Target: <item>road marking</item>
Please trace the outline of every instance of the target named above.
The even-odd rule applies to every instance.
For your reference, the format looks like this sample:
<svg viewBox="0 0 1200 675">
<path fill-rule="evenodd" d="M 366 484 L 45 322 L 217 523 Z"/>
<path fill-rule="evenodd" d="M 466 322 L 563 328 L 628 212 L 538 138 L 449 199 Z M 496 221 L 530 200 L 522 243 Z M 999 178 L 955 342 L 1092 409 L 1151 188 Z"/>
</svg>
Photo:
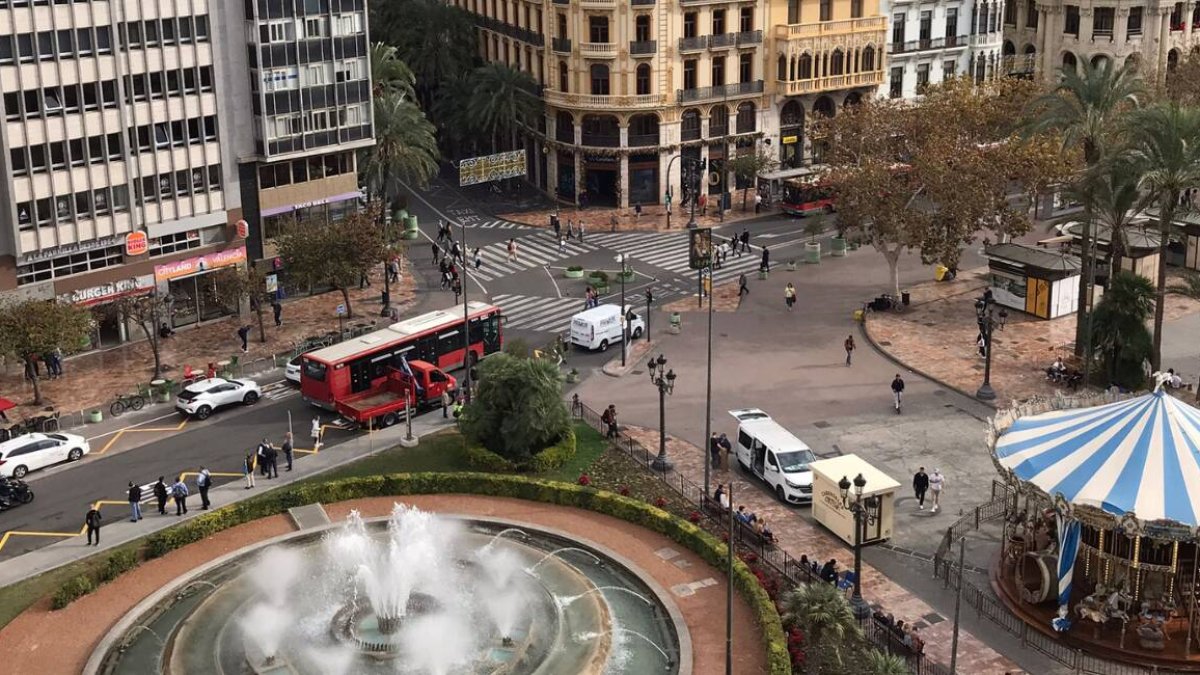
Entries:
<svg viewBox="0 0 1200 675">
<path fill-rule="evenodd" d="M 142 428 L 129 427 L 124 429 L 118 430 L 114 436 L 98 451 L 91 454 L 100 455 L 105 454 L 124 434 L 134 432 L 160 432 L 181 431 L 188 423 L 191 418 L 185 418 L 180 424 L 174 427 L 164 427 Z M 155 420 L 147 420 L 147 423 Z"/>
<path fill-rule="evenodd" d="M 458 223 L 455 219 L 451 218 L 434 206 L 428 201 L 417 191 L 400 180 L 401 185 L 426 206 L 445 220 L 454 223 Z M 465 277 L 470 281 L 474 281 L 484 295 L 487 295 L 487 291 L 483 284 L 471 274 L 468 266 L 463 264 L 463 272 Z M 417 230 L 429 243 L 436 243 L 433 239 L 427 235 L 424 231 Z M 464 236 L 463 245 L 463 249 L 467 248 Z"/>
<path fill-rule="evenodd" d="M 563 297 L 561 290 L 549 266 L 544 267 L 544 268 L 553 285 L 556 292 L 556 297 L 561 298 Z"/>
</svg>

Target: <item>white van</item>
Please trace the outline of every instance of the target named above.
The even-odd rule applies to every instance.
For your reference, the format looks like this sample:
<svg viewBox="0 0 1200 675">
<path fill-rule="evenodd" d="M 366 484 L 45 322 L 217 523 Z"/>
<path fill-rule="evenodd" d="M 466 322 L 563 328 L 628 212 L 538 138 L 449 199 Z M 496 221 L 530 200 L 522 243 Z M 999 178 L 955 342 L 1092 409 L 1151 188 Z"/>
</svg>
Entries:
<svg viewBox="0 0 1200 675">
<path fill-rule="evenodd" d="M 767 483 L 781 502 L 796 504 L 810 504 L 812 500 L 812 473 L 808 466 L 816 459 L 810 447 L 772 419 L 768 414 L 759 409 L 740 409 L 728 411 L 739 423 L 735 450 L 738 461 L 742 469 Z"/>
<path fill-rule="evenodd" d="M 570 329 L 570 339 L 572 344 L 589 350 L 598 349 L 603 352 L 612 344 L 620 344 L 622 336 L 621 310 L 617 305 L 604 304 L 581 312 L 572 318 Z M 633 317 L 629 324 L 630 339 L 639 339 L 645 330 L 644 319 L 627 307 L 625 311 L 632 312 Z"/>
</svg>

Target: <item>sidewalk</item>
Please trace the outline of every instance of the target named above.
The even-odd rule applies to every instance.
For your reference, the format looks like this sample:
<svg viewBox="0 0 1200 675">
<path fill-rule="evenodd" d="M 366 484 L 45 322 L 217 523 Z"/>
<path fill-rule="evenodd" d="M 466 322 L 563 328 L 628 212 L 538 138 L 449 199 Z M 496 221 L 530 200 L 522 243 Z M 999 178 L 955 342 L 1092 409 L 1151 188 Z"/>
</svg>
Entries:
<svg viewBox="0 0 1200 675">
<path fill-rule="evenodd" d="M 891 358 L 932 379 L 972 396 L 983 380 L 984 362 L 977 350 L 978 330 L 974 306 L 987 283 L 987 267 L 962 271 L 956 280 L 949 282 L 930 281 L 910 287 L 911 305 L 905 312 L 871 312 L 863 326 L 866 337 Z M 991 383 L 997 394 L 996 405 L 1007 407 L 1010 402 L 1054 394 L 1057 388 L 1045 379 L 1045 370 L 1057 356 L 1069 357 L 1073 351 L 1076 321 L 1074 314 L 1051 320 L 1043 320 L 1016 310 L 1009 310 L 1006 325 L 993 333 Z M 1200 302 L 1175 295 L 1168 295 L 1165 317 L 1166 341 L 1171 339 L 1171 322 L 1200 311 Z M 1171 365 L 1189 382 L 1195 381 L 1195 365 L 1186 361 Z"/>
<path fill-rule="evenodd" d="M 208 322 L 194 328 L 182 329 L 161 344 L 161 359 L 164 366 L 164 378 L 179 380 L 187 364 L 202 374 L 208 363 L 227 359 L 236 355 L 249 372 L 276 366 L 271 361 L 274 354 L 290 356 L 294 344 L 309 336 L 338 329 L 335 307 L 342 302 L 341 292 L 334 292 L 283 301 L 282 327 L 275 327 L 270 307 L 264 308 L 265 344 L 260 339 L 257 316 L 252 312 Z M 118 393 L 131 393 L 151 379 L 153 372 L 153 354 L 139 327 L 133 327 L 137 340 L 114 348 L 74 356 L 64 362 L 64 376 L 56 380 L 40 379 L 40 386 L 44 401 L 42 406 L 32 406 L 32 386 L 23 376 L 22 367 L 9 361 L 0 377 L 0 392 L 19 404 L 7 414 L 14 422 L 40 413 L 42 407 L 53 406 L 65 417 L 63 427 L 82 420 L 82 411 L 99 408 L 107 418 L 109 405 Z M 380 296 L 383 286 L 381 269 L 372 274 L 372 286 L 364 290 L 352 289 L 350 295 L 354 317 L 345 320 L 347 326 L 379 319 Z M 406 264 L 400 283 L 391 286 L 392 305 L 402 313 L 412 306 L 415 298 L 412 264 Z M 252 326 L 248 354 L 241 354 L 236 331 L 243 323 Z M 253 365 L 260 359 L 264 368 Z"/>
<path fill-rule="evenodd" d="M 853 555 L 843 543 L 796 514 L 793 509 L 779 502 L 759 488 L 744 481 L 741 472 L 725 468 L 712 472 L 712 490 L 718 483 L 733 484 L 733 501 L 766 520 L 779 540 L 779 547 L 798 560 L 802 554 L 819 561 L 837 559 L 840 569 L 852 569 Z M 947 666 L 950 662 L 953 622 L 864 561 L 863 566 L 863 595 L 869 603 L 916 627 L 925 643 L 925 655 L 931 660 Z M 973 635 L 960 629 L 957 666 L 960 673 L 985 674 L 1021 672 L 1020 667 L 982 642 Z M 703 486 L 704 450 L 690 443 L 668 436 L 667 453 L 674 466 L 673 474 L 678 474 L 699 485 Z M 622 427 L 627 434 L 647 448 L 658 448 L 658 430 L 635 427 Z"/>
<path fill-rule="evenodd" d="M 586 223 L 586 233 L 613 232 L 612 219 L 615 215 L 618 221 L 614 231 L 668 231 L 666 210 L 663 205 L 645 205 L 640 217 L 636 216 L 633 208 L 621 209 L 612 207 L 592 206 L 581 209 L 568 204 L 561 207 L 519 212 L 499 213 L 497 217 L 535 227 L 549 228 L 549 217 L 557 211 L 564 233 L 568 217 L 578 226 L 581 219 Z M 761 213 L 755 214 L 751 196 L 749 208 L 743 212 L 739 198 L 734 200 L 734 208 L 726 212 L 723 223 L 710 205 L 707 214 L 696 213 L 696 221 L 700 227 L 715 227 L 726 224 L 776 216 L 781 212 L 763 207 Z M 690 217 L 690 211 L 673 205 L 669 230 L 686 230 Z"/>
<path fill-rule="evenodd" d="M 127 543 L 204 513 L 199 507 L 199 496 L 192 496 L 190 513 L 182 517 L 157 515 L 148 510 L 143 521 L 136 523 L 128 521 L 128 508 L 117 504 L 104 511 L 109 514 L 102 529 L 103 545 L 96 547 L 87 546 L 82 536 L 70 538 L 5 561 L 0 567 L 0 587 L 6 586 Z M 242 501 L 268 490 L 280 488 L 342 465 L 398 445 L 407 432 L 404 423 L 372 433 L 363 433 L 344 443 L 324 449 L 315 454 L 302 454 L 297 457 L 295 471 L 281 473 L 278 479 L 267 480 L 260 478 L 255 489 L 245 491 L 242 480 L 233 480 L 213 488 L 209 494 L 215 508 Z M 449 427 L 454 423 L 436 414 L 428 414 L 414 419 L 413 434 L 419 437 Z M 231 467 L 214 467 L 214 470 L 229 470 Z"/>
</svg>

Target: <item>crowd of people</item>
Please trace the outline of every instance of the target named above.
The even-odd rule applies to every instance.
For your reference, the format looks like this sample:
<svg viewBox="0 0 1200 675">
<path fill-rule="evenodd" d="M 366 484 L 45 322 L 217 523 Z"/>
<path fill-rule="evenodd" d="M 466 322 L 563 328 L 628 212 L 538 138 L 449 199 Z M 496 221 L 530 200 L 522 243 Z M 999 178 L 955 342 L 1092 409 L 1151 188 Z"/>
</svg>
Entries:
<svg viewBox="0 0 1200 675">
<path fill-rule="evenodd" d="M 738 505 L 732 515 L 740 524 L 753 531 L 764 543 L 772 545 L 778 544 L 778 540 L 764 517 L 748 510 L 745 505 Z M 714 500 L 726 513 L 731 507 L 729 497 L 724 484 L 718 483 L 713 495 Z"/>
<path fill-rule="evenodd" d="M 911 623 L 907 624 L 902 620 L 896 620 L 891 613 L 885 614 L 877 609 L 873 614 L 873 619 L 877 625 L 885 630 L 904 647 L 914 654 L 923 654 L 924 642 Z"/>
</svg>

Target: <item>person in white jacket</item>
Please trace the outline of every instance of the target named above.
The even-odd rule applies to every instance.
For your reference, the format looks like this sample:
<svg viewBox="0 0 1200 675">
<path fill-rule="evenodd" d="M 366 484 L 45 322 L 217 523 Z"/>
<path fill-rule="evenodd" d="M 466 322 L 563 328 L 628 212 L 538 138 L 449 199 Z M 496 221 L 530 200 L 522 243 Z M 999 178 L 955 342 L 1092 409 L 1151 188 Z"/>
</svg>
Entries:
<svg viewBox="0 0 1200 675">
<path fill-rule="evenodd" d="M 935 513 L 940 510 L 940 496 L 945 484 L 945 478 L 938 468 L 935 468 L 933 472 L 929 477 L 929 488 L 931 493 L 933 505 L 931 511 Z"/>
</svg>

